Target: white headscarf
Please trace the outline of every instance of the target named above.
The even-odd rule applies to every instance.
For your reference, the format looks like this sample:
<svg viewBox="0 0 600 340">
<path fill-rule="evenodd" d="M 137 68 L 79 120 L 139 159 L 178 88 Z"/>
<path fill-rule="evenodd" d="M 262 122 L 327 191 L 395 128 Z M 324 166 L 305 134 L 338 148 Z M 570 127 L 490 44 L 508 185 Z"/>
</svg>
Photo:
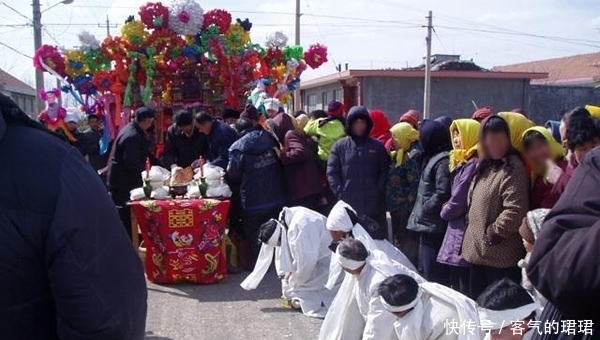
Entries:
<svg viewBox="0 0 600 340">
<path fill-rule="evenodd" d="M 511 326 L 512 321 L 523 320 L 541 308 L 540 304 L 534 301 L 534 302 L 514 309 L 500 310 L 492 310 L 483 308 L 479 308 L 479 316 L 482 324 L 486 323 L 486 328 L 492 330 L 496 330 Z"/>
<path fill-rule="evenodd" d="M 397 335 L 402 339 L 421 340 L 428 340 L 421 337 L 421 327 L 424 315 L 423 308 L 424 300 L 434 297 L 457 309 L 459 320 L 457 320 L 459 329 L 459 340 L 480 340 L 479 327 L 479 318 L 475 302 L 462 294 L 440 284 L 429 282 L 419 284 L 419 292 L 415 301 L 405 306 L 391 306 L 381 297 L 383 305 L 391 312 L 397 312 L 401 309 L 407 310 L 411 308 L 414 309 L 400 320 L 402 326 Z M 474 327 L 473 334 L 468 333 L 470 330 L 466 328 L 467 320 Z M 413 307 L 406 307 L 411 304 Z"/>
<path fill-rule="evenodd" d="M 244 290 L 253 290 L 259 285 L 270 266 L 274 255 L 275 255 L 275 265 L 278 276 L 283 276 L 285 273 L 293 271 L 293 260 L 292 260 L 287 237 L 287 229 L 282 225 L 281 221 L 287 208 L 284 208 L 280 214 L 280 218 L 277 222 L 276 228 L 273 234 L 266 243 L 262 244 L 254 270 L 240 285 Z M 279 246 L 279 239 L 281 236 L 281 245 Z"/>
</svg>

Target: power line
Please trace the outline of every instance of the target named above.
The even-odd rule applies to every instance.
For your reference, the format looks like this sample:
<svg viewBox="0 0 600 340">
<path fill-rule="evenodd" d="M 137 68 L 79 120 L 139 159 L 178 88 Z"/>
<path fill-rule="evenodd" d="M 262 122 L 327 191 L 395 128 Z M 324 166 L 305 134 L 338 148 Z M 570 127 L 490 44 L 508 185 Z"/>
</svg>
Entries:
<svg viewBox="0 0 600 340">
<path fill-rule="evenodd" d="M 2 42 L 0 42 L 0 45 L 5 47 L 18 54 L 22 56 L 26 57 L 30 59 L 34 59 L 32 57 L 12 47 L 11 46 L 6 44 Z"/>
</svg>

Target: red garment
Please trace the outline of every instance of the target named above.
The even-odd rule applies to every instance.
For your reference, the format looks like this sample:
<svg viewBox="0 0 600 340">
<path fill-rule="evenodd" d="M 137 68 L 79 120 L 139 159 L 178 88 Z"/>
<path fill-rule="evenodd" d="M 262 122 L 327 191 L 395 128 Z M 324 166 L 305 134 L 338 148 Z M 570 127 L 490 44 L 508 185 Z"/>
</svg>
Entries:
<svg viewBox="0 0 600 340">
<path fill-rule="evenodd" d="M 370 110 L 370 116 L 373 122 L 373 128 L 370 133 L 371 137 L 380 141 L 385 144 L 390 137 L 391 139 L 391 134 L 390 130 L 392 126 L 388 119 L 386 113 L 380 110 Z"/>
<path fill-rule="evenodd" d="M 227 262 L 224 250 L 223 239 L 227 225 L 230 202 L 211 199 L 195 199 L 191 200 L 156 200 L 133 202 L 132 211 L 137 219 L 146 247 L 145 267 L 148 280 L 157 283 L 171 283 L 186 282 L 207 284 L 219 282 L 227 277 Z"/>
<path fill-rule="evenodd" d="M 551 209 L 557 202 L 564 190 L 572 174 L 572 169 L 566 160 L 557 161 L 557 165 L 563 170 L 563 174 L 558 180 L 556 184 L 548 183 L 544 177 L 538 176 L 535 181 L 531 193 L 531 210 L 541 208 Z"/>
<path fill-rule="evenodd" d="M 421 118 L 421 115 L 419 111 L 414 109 L 411 109 L 405 113 L 401 116 L 399 121 L 408 123 L 416 129 L 418 128 L 418 125 Z"/>
<path fill-rule="evenodd" d="M 472 119 L 474 119 L 480 122 L 484 120 L 486 118 L 492 115 L 494 115 L 494 109 L 488 106 L 484 107 L 480 108 L 475 111 L 472 116 Z"/>
<path fill-rule="evenodd" d="M 317 148 L 317 144 L 309 137 L 302 133 L 295 130 L 291 130 L 286 133 L 285 138 L 284 147 L 280 156 L 281 161 L 284 166 L 285 179 L 288 197 L 291 202 L 298 201 L 314 195 L 319 195 L 322 191 L 322 186 L 318 163 Z"/>
</svg>

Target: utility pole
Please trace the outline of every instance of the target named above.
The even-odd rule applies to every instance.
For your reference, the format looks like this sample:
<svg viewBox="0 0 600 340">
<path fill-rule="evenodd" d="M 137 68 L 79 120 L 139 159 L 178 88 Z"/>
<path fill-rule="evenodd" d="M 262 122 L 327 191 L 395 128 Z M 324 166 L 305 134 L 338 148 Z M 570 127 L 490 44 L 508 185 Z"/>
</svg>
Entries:
<svg viewBox="0 0 600 340">
<path fill-rule="evenodd" d="M 117 24 L 113 24 L 111 25 L 109 18 L 109 17 L 107 14 L 105 24 L 100 24 L 99 22 L 98 27 L 101 28 L 106 28 L 106 31 L 107 37 L 111 37 L 110 28 L 116 28 L 117 26 Z"/>
<path fill-rule="evenodd" d="M 427 28 L 427 34 L 426 41 L 427 49 L 425 63 L 425 73 L 424 92 L 424 96 L 423 119 L 429 119 L 430 117 L 431 85 L 431 56 L 432 34 L 433 27 L 432 22 L 433 17 L 432 15 L 432 11 L 429 11 Z"/>
<path fill-rule="evenodd" d="M 42 32 L 41 17 L 40 0 L 33 0 L 32 4 L 33 10 L 33 22 L 34 44 L 34 48 L 36 52 L 42 45 Z M 35 75 L 36 93 L 40 94 L 39 93 L 44 87 L 44 76 L 42 71 L 36 68 Z M 44 111 L 45 106 L 44 102 L 38 97 L 37 102 L 38 112 Z"/>
<path fill-rule="evenodd" d="M 296 0 L 295 23 L 295 45 L 300 45 L 300 20 L 302 13 L 301 15 L 300 8 L 301 8 L 300 4 L 300 0 Z M 301 92 L 299 88 L 294 91 L 293 100 L 293 108 L 295 111 L 301 109 L 302 102 L 301 99 Z"/>
</svg>

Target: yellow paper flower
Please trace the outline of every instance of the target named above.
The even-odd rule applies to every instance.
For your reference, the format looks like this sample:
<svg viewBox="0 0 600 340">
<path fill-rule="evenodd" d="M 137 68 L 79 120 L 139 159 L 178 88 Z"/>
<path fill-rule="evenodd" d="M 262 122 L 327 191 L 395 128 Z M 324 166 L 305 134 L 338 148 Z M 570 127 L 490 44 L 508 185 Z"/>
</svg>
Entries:
<svg viewBox="0 0 600 340">
<path fill-rule="evenodd" d="M 74 78 L 79 76 L 84 75 L 89 72 L 89 65 L 86 64 L 85 59 L 85 55 L 83 51 L 79 50 L 69 50 L 65 52 L 66 60 L 66 71 L 67 75 Z"/>
<path fill-rule="evenodd" d="M 139 20 L 133 20 L 123 25 L 121 31 L 123 39 L 129 43 L 135 46 L 141 46 L 145 40 L 148 36 L 148 32 L 145 29 L 145 25 Z"/>
<path fill-rule="evenodd" d="M 240 50 L 250 42 L 250 34 L 238 23 L 236 23 L 231 25 L 225 35 L 225 40 L 226 44 L 230 49 L 235 50 Z"/>
</svg>

